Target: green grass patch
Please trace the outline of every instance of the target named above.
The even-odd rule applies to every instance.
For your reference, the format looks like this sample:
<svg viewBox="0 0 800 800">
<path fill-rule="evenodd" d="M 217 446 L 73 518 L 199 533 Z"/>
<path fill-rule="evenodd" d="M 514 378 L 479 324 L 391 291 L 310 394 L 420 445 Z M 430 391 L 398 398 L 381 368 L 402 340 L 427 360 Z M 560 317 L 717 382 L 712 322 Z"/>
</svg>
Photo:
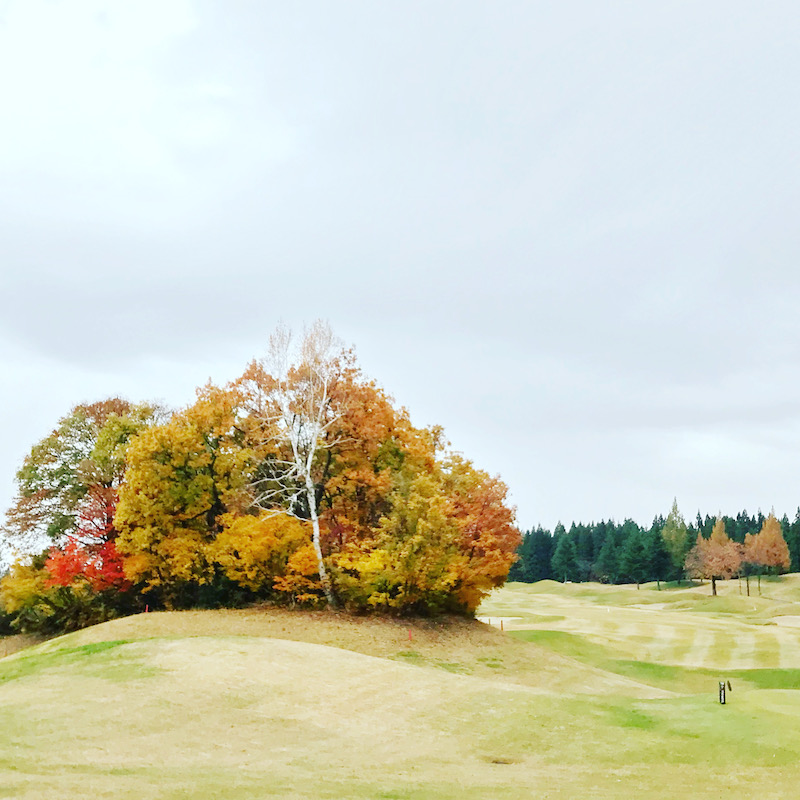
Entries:
<svg viewBox="0 0 800 800">
<path fill-rule="evenodd" d="M 450 662 L 436 659 L 431 663 L 438 668 L 452 673 L 461 674 L 468 674 L 470 671 L 468 667 L 458 662 Z"/>
<path fill-rule="evenodd" d="M 44 672 L 65 670 L 107 680 L 120 682 L 149 677 L 158 673 L 158 669 L 146 663 L 144 657 L 135 652 L 120 652 L 120 648 L 131 643 L 125 640 L 114 640 L 44 651 L 36 648 L 0 662 L 0 684 L 37 675 Z"/>
<path fill-rule="evenodd" d="M 442 659 L 428 658 L 416 651 L 410 650 L 404 650 L 396 653 L 391 659 L 418 666 L 425 666 L 432 667 L 453 673 L 464 674 L 468 674 L 470 671 L 469 667 L 461 663 Z"/>
<path fill-rule="evenodd" d="M 731 670 L 702 667 L 686 667 L 670 664 L 617 658 L 612 648 L 589 640 L 579 635 L 559 631 L 539 630 L 513 631 L 510 636 L 525 641 L 532 642 L 595 667 L 659 688 L 681 693 L 695 693 L 716 696 L 719 680 L 730 680 L 735 688 L 766 689 L 800 689 L 800 669 L 757 669 Z"/>
<path fill-rule="evenodd" d="M 404 650 L 396 653 L 393 657 L 394 660 L 402 661 L 407 663 L 418 664 L 424 664 L 426 661 L 425 657 L 417 651 L 409 650 Z"/>
<path fill-rule="evenodd" d="M 754 669 L 730 672 L 726 677 L 730 678 L 734 687 L 737 681 L 743 681 L 758 689 L 768 689 L 795 690 L 800 689 L 800 669 Z"/>
<path fill-rule="evenodd" d="M 541 645 L 560 653 L 594 665 L 608 659 L 608 650 L 602 645 L 593 643 L 583 636 L 562 631 L 544 630 L 521 630 L 509 632 L 511 636 L 517 639 Z"/>
<path fill-rule="evenodd" d="M 778 669 L 722 670 L 717 669 L 685 667 L 648 662 L 608 659 L 601 662 L 602 667 L 616 673 L 656 687 L 678 692 L 709 694 L 716 697 L 719 680 L 731 680 L 735 696 L 736 689 L 800 689 L 800 669 Z"/>
<path fill-rule="evenodd" d="M 614 724 L 624 728 L 635 728 L 643 730 L 651 730 L 658 727 L 658 721 L 652 716 L 634 707 L 617 707 L 613 709 L 610 715 L 610 721 Z"/>
</svg>

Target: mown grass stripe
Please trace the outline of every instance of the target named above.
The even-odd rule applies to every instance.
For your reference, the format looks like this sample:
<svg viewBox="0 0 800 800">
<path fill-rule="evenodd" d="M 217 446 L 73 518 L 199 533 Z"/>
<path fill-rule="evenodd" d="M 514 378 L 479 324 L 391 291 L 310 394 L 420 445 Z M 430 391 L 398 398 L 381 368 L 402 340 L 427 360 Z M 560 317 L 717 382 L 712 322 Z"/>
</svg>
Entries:
<svg viewBox="0 0 800 800">
<path fill-rule="evenodd" d="M 797 630 L 789 628 L 783 629 L 779 628 L 775 632 L 779 647 L 779 664 L 781 668 L 788 669 L 796 669 L 800 668 L 800 638 Z"/>
<path fill-rule="evenodd" d="M 650 640 L 644 650 L 646 660 L 656 662 L 664 660 L 666 656 L 672 653 L 677 634 L 675 626 L 663 624 L 649 626 L 652 633 Z"/>
<path fill-rule="evenodd" d="M 757 634 L 757 644 L 753 667 L 757 669 L 775 669 L 781 667 L 780 650 L 780 644 L 777 630 L 771 630 L 762 628 Z"/>
<path fill-rule="evenodd" d="M 693 624 L 681 624 L 675 626 L 675 633 L 670 651 L 662 656 L 662 661 L 669 664 L 678 665 L 683 664 L 687 658 L 693 646 L 696 633 L 696 626 Z"/>
<path fill-rule="evenodd" d="M 739 631 L 734 638 L 734 645 L 729 656 L 728 669 L 750 669 L 754 667 L 757 644 L 756 634 L 746 631 Z"/>
<path fill-rule="evenodd" d="M 735 629 L 728 628 L 728 629 L 713 632 L 714 640 L 708 661 L 709 666 L 724 668 L 728 668 L 730 661 L 731 654 L 735 648 L 735 643 L 736 633 Z"/>
<path fill-rule="evenodd" d="M 682 662 L 683 666 L 703 666 L 707 665 L 714 641 L 714 636 L 712 631 L 702 628 L 697 628 L 694 633 L 691 645 Z"/>
</svg>

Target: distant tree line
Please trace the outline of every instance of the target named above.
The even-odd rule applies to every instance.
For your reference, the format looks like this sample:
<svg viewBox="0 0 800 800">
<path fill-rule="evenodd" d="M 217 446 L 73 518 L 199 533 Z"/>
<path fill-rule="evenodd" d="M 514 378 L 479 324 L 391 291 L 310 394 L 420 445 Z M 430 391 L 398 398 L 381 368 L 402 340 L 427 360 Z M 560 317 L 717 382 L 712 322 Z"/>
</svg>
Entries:
<svg viewBox="0 0 800 800">
<path fill-rule="evenodd" d="M 594 581 L 613 584 L 679 580 L 687 576 L 704 577 L 709 568 L 698 568 L 698 553 L 713 552 L 697 545 L 710 539 L 715 526 L 722 522 L 726 536 L 744 555 L 746 543 L 756 539 L 772 515 L 764 516 L 760 510 L 753 516 L 745 510 L 734 516 L 702 516 L 699 512 L 693 521 L 686 523 L 675 502 L 666 518 L 659 514 L 647 528 L 627 518 L 621 524 L 611 520 L 588 524 L 573 522 L 568 530 L 561 522 L 551 531 L 540 526 L 525 532 L 517 551 L 518 560 L 513 564 L 509 573 L 509 581 L 533 582 L 546 579 L 575 582 Z M 786 514 L 778 522 L 789 554 L 779 570 L 800 571 L 800 507 L 791 522 Z M 736 568 L 715 577 L 731 577 L 738 574 L 755 575 L 769 568 L 742 556 Z"/>
</svg>

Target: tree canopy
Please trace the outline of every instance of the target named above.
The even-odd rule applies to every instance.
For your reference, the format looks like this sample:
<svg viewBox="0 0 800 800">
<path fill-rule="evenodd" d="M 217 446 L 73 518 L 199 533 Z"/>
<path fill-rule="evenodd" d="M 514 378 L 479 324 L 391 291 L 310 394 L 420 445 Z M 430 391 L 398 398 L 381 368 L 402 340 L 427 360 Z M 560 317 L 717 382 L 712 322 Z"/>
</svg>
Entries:
<svg viewBox="0 0 800 800">
<path fill-rule="evenodd" d="M 698 533 L 696 543 L 686 556 L 685 567 L 688 574 L 693 577 L 705 578 L 711 580 L 712 586 L 712 594 L 716 596 L 716 579 L 728 579 L 738 574 L 742 561 L 742 545 L 730 539 L 726 531 L 724 519 L 718 519 L 715 523 L 709 538 L 704 540 L 702 533 Z"/>
<path fill-rule="evenodd" d="M 22 561 L 3 582 L 4 594 L 22 609 L 25 597 L 39 597 L 53 586 L 70 587 L 76 603 L 78 575 L 82 593 L 123 592 L 153 607 L 182 607 L 259 601 L 322 604 L 355 610 L 382 609 L 396 613 L 473 612 L 485 594 L 505 581 L 521 539 L 504 483 L 449 449 L 440 428 L 415 428 L 406 412 L 361 372 L 352 351 L 345 349 L 325 325 L 318 323 L 296 342 L 286 328 L 277 329 L 266 357 L 252 362 L 239 378 L 224 386 L 207 385 L 198 391 L 195 403 L 168 416 L 116 400 L 74 409 L 50 438 L 34 447 L 18 479 L 19 499 L 9 515 L 8 537 L 47 536 L 50 543 L 43 558 Z M 90 546 L 84 541 L 91 525 L 102 533 Z"/>
</svg>

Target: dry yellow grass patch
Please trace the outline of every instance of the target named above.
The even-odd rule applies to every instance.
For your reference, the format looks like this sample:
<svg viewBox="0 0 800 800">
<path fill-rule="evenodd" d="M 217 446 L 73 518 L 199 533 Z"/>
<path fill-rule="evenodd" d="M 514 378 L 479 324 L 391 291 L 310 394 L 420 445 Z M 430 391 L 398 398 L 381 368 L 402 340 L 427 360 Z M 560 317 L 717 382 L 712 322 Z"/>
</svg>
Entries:
<svg viewBox="0 0 800 800">
<path fill-rule="evenodd" d="M 0 638 L 0 659 L 15 653 L 46 641 L 48 637 L 35 635 L 23 634 L 17 634 Z"/>
</svg>

